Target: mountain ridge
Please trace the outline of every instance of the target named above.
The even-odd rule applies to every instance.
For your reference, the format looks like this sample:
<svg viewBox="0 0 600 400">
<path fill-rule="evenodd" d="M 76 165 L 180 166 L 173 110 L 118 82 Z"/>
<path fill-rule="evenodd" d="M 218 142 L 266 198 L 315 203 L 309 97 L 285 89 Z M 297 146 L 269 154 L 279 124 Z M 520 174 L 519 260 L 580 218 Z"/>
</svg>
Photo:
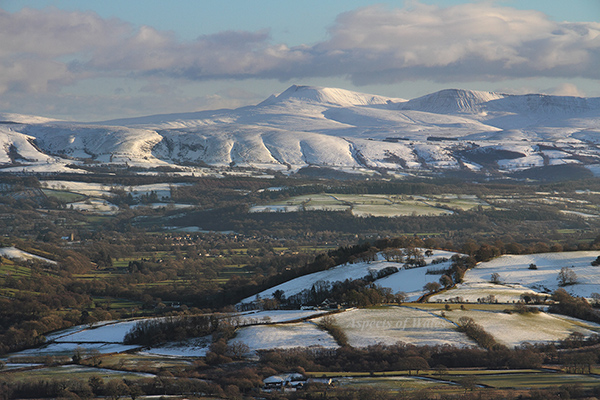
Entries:
<svg viewBox="0 0 600 400">
<path fill-rule="evenodd" d="M 52 165 L 57 170 L 86 162 L 126 165 L 148 168 L 167 166 L 181 168 L 192 165 L 221 167 L 239 166 L 265 170 L 270 169 L 291 173 L 308 166 L 367 172 L 413 174 L 463 170 L 478 173 L 508 174 L 533 168 L 572 164 L 585 167 L 594 172 L 600 163 L 600 151 L 595 147 L 600 140 L 600 98 L 585 98 L 536 94 L 520 95 L 459 89 L 447 89 L 409 100 L 362 93 L 334 88 L 292 85 L 280 94 L 271 96 L 257 105 L 238 108 L 158 115 L 90 123 L 75 123 L 11 114 L 13 121 L 0 124 L 0 162 L 5 172 L 28 170 L 45 171 Z M 470 149 L 486 149 L 486 153 L 497 154 L 492 163 L 483 163 Z M 507 159 L 500 158 L 506 150 L 523 156 Z"/>
</svg>

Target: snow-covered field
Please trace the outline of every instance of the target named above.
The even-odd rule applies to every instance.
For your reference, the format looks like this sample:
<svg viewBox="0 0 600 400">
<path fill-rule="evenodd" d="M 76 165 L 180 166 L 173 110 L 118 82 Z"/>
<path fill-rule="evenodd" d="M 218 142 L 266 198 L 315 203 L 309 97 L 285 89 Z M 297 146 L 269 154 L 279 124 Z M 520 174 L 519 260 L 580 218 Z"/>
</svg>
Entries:
<svg viewBox="0 0 600 400">
<path fill-rule="evenodd" d="M 0 249 L 0 256 L 11 259 L 30 260 L 39 260 L 48 263 L 52 264 L 56 264 L 56 262 L 52 260 L 32 254 L 21 250 L 15 247 L 5 247 Z"/>
<path fill-rule="evenodd" d="M 462 310 L 458 309 L 445 312 L 447 318 L 455 322 L 461 317 L 470 317 L 486 331 L 492 335 L 500 343 L 513 347 L 525 343 L 554 342 L 565 338 L 575 331 L 587 336 L 600 331 L 600 325 L 596 324 L 545 313 L 531 314 L 505 313 L 501 311 Z"/>
<path fill-rule="evenodd" d="M 91 343 L 103 342 L 106 343 L 122 343 L 125 335 L 138 321 L 133 320 L 131 321 L 118 322 L 95 327 L 87 328 L 54 338 L 54 341 L 59 342 L 82 343 L 86 342 Z"/>
<path fill-rule="evenodd" d="M 459 285 L 455 288 L 429 297 L 429 302 L 443 302 L 447 301 L 454 302 L 466 302 L 475 303 L 479 301 L 489 301 L 489 296 L 493 296 L 493 299 L 501 303 L 509 303 L 521 301 L 521 295 L 528 294 L 534 294 L 538 292 L 519 284 L 503 284 L 499 285 L 486 282 L 473 282 L 471 283 L 464 283 Z"/>
<path fill-rule="evenodd" d="M 28 356 L 54 356 L 63 355 L 70 356 L 74 355 L 76 351 L 91 352 L 91 351 L 100 353 L 98 354 L 118 353 L 123 352 L 137 348 L 140 346 L 132 345 L 126 345 L 115 343 L 51 343 L 42 347 L 24 350 L 20 352 L 10 354 L 11 357 Z"/>
<path fill-rule="evenodd" d="M 315 282 L 322 281 L 334 282 L 349 279 L 353 280 L 361 278 L 369 274 L 370 270 L 377 271 L 390 267 L 402 268 L 402 263 L 384 261 L 380 254 L 378 260 L 370 262 L 359 262 L 352 264 L 343 264 L 330 269 L 299 277 L 259 293 L 259 297 L 264 298 L 272 297 L 273 293 L 278 290 L 282 290 L 287 298 L 312 287 Z M 439 250 L 433 250 L 432 256 L 424 258 L 428 265 L 424 267 L 405 270 L 400 271 L 387 277 L 380 279 L 374 282 L 382 286 L 391 288 L 393 292 L 403 291 L 407 293 L 411 300 L 415 300 L 424 293 L 423 287 L 426 283 L 439 280 L 439 275 L 426 275 L 427 270 L 431 265 L 431 261 L 440 258 L 449 258 L 456 253 Z M 434 265 L 437 268 L 447 268 L 450 261 Z M 251 296 L 241 301 L 247 303 L 253 301 L 257 296 Z"/>
<path fill-rule="evenodd" d="M 417 345 L 435 345 L 476 346 L 476 344 L 463 334 L 458 332 L 455 324 L 433 313 L 408 307 L 388 307 L 379 309 L 356 309 L 347 311 L 334 316 L 337 325 L 341 327 L 348 337 L 350 345 L 356 347 L 364 347 L 380 343 L 390 345 L 400 342 Z"/>
<path fill-rule="evenodd" d="M 139 204 L 130 206 L 130 208 L 136 209 L 137 208 L 148 208 L 157 209 L 164 208 L 168 209 L 179 210 L 192 208 L 195 206 L 190 204 L 172 203 L 150 203 L 148 204 Z"/>
<path fill-rule="evenodd" d="M 42 187 L 58 190 L 65 190 L 88 196 L 99 197 L 112 195 L 111 191 L 112 187 L 132 194 L 132 196 L 137 197 L 155 192 L 159 199 L 167 198 L 171 198 L 171 188 L 186 185 L 186 183 L 162 183 L 143 185 L 126 186 L 118 185 L 109 185 L 91 182 L 84 182 L 57 180 L 47 180 L 41 182 Z"/>
<path fill-rule="evenodd" d="M 452 262 L 449 261 L 438 264 L 425 266 L 425 267 L 402 270 L 396 273 L 383 278 L 376 281 L 376 284 L 391 289 L 393 293 L 404 292 L 408 297 L 408 301 L 415 301 L 425 293 L 424 286 L 430 282 L 438 282 L 440 275 L 428 275 L 426 270 L 430 268 L 441 269 L 448 268 Z"/>
<path fill-rule="evenodd" d="M 82 211 L 95 214 L 108 215 L 112 215 L 117 213 L 118 207 L 114 204 L 102 199 L 89 199 L 80 202 L 70 203 L 69 206 L 72 206 L 74 210 Z"/>
<path fill-rule="evenodd" d="M 332 337 L 327 333 L 317 327 L 315 323 L 311 322 L 304 322 L 300 323 L 275 325 L 262 325 L 245 327 L 240 329 L 235 338 L 231 341 L 239 341 L 249 346 L 250 351 L 254 351 L 264 349 L 306 347 L 311 347 L 318 346 L 328 348 L 337 348 L 338 346 Z"/>
<path fill-rule="evenodd" d="M 257 205 L 250 208 L 249 212 L 297 212 L 302 210 L 311 211 L 317 210 L 334 211 L 343 211 L 351 209 L 354 216 L 361 217 L 371 216 L 378 217 L 393 217 L 415 215 L 425 216 L 434 215 L 453 214 L 450 210 L 440 208 L 421 200 L 403 199 L 397 196 L 364 194 L 360 195 L 332 194 L 317 194 L 311 195 L 296 196 L 283 202 L 276 202 L 266 205 Z M 474 202 L 471 208 L 476 206 Z"/>
<path fill-rule="evenodd" d="M 170 357 L 205 357 L 209 349 L 209 347 L 212 342 L 212 336 L 204 336 L 206 337 L 194 338 L 181 342 L 173 342 L 143 350 L 140 354 L 156 355 Z"/>
<path fill-rule="evenodd" d="M 60 180 L 47 180 L 40 182 L 43 187 L 58 190 L 64 190 L 88 196 L 94 196 L 99 197 L 103 195 L 111 195 L 110 190 L 111 186 L 103 184 L 91 182 L 64 181 Z"/>
<path fill-rule="evenodd" d="M 313 317 L 326 313 L 328 311 L 318 310 L 270 310 L 266 311 L 253 311 L 240 314 L 237 318 L 240 325 L 260 324 L 267 323 L 278 323 L 296 321 L 302 319 Z"/>
<path fill-rule="evenodd" d="M 504 255 L 488 262 L 480 263 L 465 274 L 465 287 L 489 282 L 492 273 L 498 273 L 502 284 L 515 285 L 521 285 L 537 292 L 549 293 L 559 288 L 558 275 L 562 267 L 571 267 L 577 278 L 577 284 L 563 287 L 566 291 L 574 295 L 588 297 L 593 293 L 600 293 L 600 267 L 594 267 L 590 264 L 600 255 L 599 251 L 578 251 L 576 252 L 548 253 L 525 255 Z M 530 264 L 537 265 L 537 270 L 528 269 Z"/>
</svg>

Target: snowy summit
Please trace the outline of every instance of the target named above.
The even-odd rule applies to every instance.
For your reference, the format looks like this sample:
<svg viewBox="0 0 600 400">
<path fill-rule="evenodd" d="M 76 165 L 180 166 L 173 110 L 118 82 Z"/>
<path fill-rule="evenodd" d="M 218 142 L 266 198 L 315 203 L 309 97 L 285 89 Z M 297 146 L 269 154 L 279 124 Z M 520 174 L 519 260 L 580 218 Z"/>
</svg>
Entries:
<svg viewBox="0 0 600 400">
<path fill-rule="evenodd" d="M 508 174 L 556 166 L 592 175 L 600 163 L 600 152 L 596 147 L 600 131 L 600 98 L 587 98 L 541 95 L 513 95 L 489 92 L 449 89 L 410 100 L 354 92 L 342 89 L 294 85 L 280 94 L 272 96 L 257 105 L 235 109 L 159 115 L 93 123 L 63 122 L 28 116 L 3 113 L 0 123 L 0 162 L 5 171 L 60 171 L 70 164 L 70 171 L 85 162 L 135 166 L 144 168 L 194 166 L 230 167 L 234 166 L 294 172 L 308 166 L 348 171 L 409 173 L 456 171 Z"/>
</svg>

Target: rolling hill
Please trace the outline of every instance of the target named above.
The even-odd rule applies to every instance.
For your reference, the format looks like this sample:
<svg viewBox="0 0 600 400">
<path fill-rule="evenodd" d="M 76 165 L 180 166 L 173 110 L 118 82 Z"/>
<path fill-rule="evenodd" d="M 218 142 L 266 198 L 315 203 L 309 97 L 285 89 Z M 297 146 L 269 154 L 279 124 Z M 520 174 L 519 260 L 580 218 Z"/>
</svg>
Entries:
<svg viewBox="0 0 600 400">
<path fill-rule="evenodd" d="M 0 114 L 0 162 L 4 171 L 24 171 L 73 170 L 85 162 L 153 168 L 168 166 L 188 171 L 204 167 L 227 168 L 234 166 L 293 173 L 309 166 L 352 172 L 383 173 L 477 172 L 498 175 L 521 174 L 548 168 L 573 170 L 578 174 L 592 174 L 600 163 L 600 98 L 583 98 L 535 94 L 519 95 L 452 89 L 445 90 L 410 100 L 359 93 L 340 89 L 294 85 L 256 105 L 236 109 L 160 115 L 90 123 L 73 123 L 12 114 Z"/>
</svg>

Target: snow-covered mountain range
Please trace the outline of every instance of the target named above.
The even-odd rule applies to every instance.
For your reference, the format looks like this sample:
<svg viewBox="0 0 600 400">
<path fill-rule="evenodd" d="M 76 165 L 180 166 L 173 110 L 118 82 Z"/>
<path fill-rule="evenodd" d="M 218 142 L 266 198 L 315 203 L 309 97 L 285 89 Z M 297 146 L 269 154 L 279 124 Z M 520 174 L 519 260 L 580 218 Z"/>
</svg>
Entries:
<svg viewBox="0 0 600 400">
<path fill-rule="evenodd" d="M 192 168 L 196 166 L 228 167 L 235 166 L 294 172 L 308 166 L 326 167 L 351 172 L 367 172 L 418 173 L 428 171 L 469 171 L 502 174 L 538 167 L 572 164 L 585 167 L 595 173 L 600 162 L 600 98 L 584 98 L 536 94 L 519 95 L 451 89 L 408 100 L 353 92 L 341 89 L 293 85 L 280 95 L 274 95 L 259 104 L 235 109 L 161 115 L 90 123 L 74 123 L 13 114 L 0 114 L 0 163 L 3 171 L 74 171 L 67 166 L 86 162 L 122 164 L 150 168 L 161 166 Z"/>
</svg>

